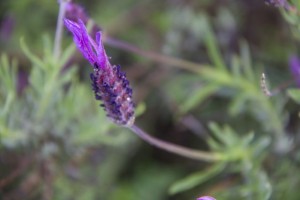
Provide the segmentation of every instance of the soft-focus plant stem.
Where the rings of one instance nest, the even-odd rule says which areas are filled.
[[[135,125],[131,125],[133,126],[129,127],[135,134],[148,143],[156,147],[175,154],[188,158],[196,160],[211,162],[219,161],[223,158],[220,154],[212,153],[196,150],[191,149],[167,142],[163,141],[152,136],[148,134],[141,129],[137,126]]]
[[[131,52],[137,54],[154,61],[168,65],[188,70],[193,72],[200,73],[200,69],[203,67],[210,67],[207,65],[205,65],[192,62],[176,58],[160,54],[161,53],[156,53],[152,51],[146,51],[128,43],[118,40],[114,38],[106,37],[105,39],[104,37],[104,42],[108,45]]]
[[[58,75],[60,71],[60,69],[58,68],[54,70],[46,84],[45,83],[44,94],[40,102],[38,111],[36,113],[37,119],[43,118],[42,117],[45,113],[49,104],[49,100],[51,99],[51,95],[53,94],[53,90],[54,90]]]
[[[68,0],[60,0],[59,3],[60,7],[57,21],[57,25],[56,29],[54,45],[53,52],[53,56],[55,60],[59,60],[58,59],[61,53],[61,45],[63,30],[63,20],[65,13],[66,4],[68,3]]]
[[[187,70],[198,73],[201,73],[200,68],[205,67],[210,67],[209,65],[196,63],[189,61],[177,58],[176,58],[151,51],[147,51],[139,48],[129,43],[120,40],[115,38],[110,37],[105,35],[103,39],[105,44],[120,49],[130,52],[131,52],[154,61],[164,64]],[[89,21],[89,25],[91,26],[88,30],[96,23],[91,19]]]
[[[63,22],[64,14],[65,16],[66,4],[70,1],[68,0],[60,0],[58,1],[60,6],[59,11],[55,36],[54,42],[53,53],[53,57],[55,61],[56,62],[57,62],[61,54],[61,44],[63,32],[63,26],[64,28]],[[50,77],[49,81],[45,84],[45,90],[42,100],[41,98],[39,109],[36,115],[37,117],[38,118],[42,118],[41,117],[44,113],[48,104],[48,102],[53,91],[54,86],[56,81],[56,79],[60,71],[60,66],[58,65],[55,69]]]

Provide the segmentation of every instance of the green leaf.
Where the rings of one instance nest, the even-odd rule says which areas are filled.
[[[200,103],[206,98],[210,95],[217,91],[219,88],[219,86],[215,85],[209,85],[202,88],[201,88],[189,97],[187,99],[183,104],[183,105],[181,108],[181,112],[184,113],[185,113],[197,106]]]
[[[232,58],[231,62],[231,66],[232,74],[233,74],[235,78],[240,78],[241,76],[241,63],[240,58],[236,55],[235,54]]]
[[[61,75],[58,79],[58,84],[62,86],[67,83],[71,82],[72,78],[74,77],[76,72],[77,72],[78,68],[73,66],[72,65],[69,69],[64,72],[63,71],[62,77]]]
[[[250,132],[239,141],[241,141],[241,145],[245,147],[248,146],[250,146],[251,142],[253,142],[254,138],[254,132],[252,131]]]
[[[145,112],[146,108],[146,104],[144,102],[140,102],[142,103],[139,103],[136,109],[135,114],[136,116],[140,116],[141,115]]]
[[[298,16],[291,13],[292,12],[286,11],[283,9],[282,8],[281,12],[283,16],[287,22],[293,25],[296,25],[298,22]]]
[[[33,90],[33,92],[39,97],[35,96],[38,98],[40,98],[40,95],[42,95],[45,82],[45,80],[47,80],[44,73],[38,68],[36,67],[31,70],[31,73],[29,77],[29,82],[31,87],[28,89]]]
[[[209,123],[209,128],[212,132],[213,134],[219,141],[224,142],[223,139],[224,139],[222,133],[223,132],[219,126],[216,124],[218,123],[212,122]]]
[[[287,92],[288,96],[292,99],[299,104],[300,104],[300,90],[298,89],[289,89]]]
[[[4,121],[0,121],[0,143],[5,146],[8,147],[14,147],[18,145],[20,143],[25,141],[27,137],[26,133],[25,135],[21,130],[12,130],[6,126],[3,122]]]
[[[14,60],[11,61],[11,64],[9,61],[7,55],[3,54],[1,57],[0,64],[0,77],[1,87],[4,87],[5,90],[10,92],[14,92],[16,88],[16,76],[17,62]]]
[[[62,53],[61,57],[58,62],[59,62],[58,65],[61,68],[65,65],[74,53],[76,48],[74,44],[73,43],[67,47]]]
[[[5,116],[9,111],[12,104],[15,99],[15,94],[12,92],[10,92],[6,97],[5,103],[3,107],[0,109],[0,116]]]
[[[30,51],[25,42],[23,38],[21,38],[20,41],[20,45],[22,50],[31,62],[37,66],[38,66],[44,69],[46,68],[46,64],[39,58]]]
[[[213,31],[212,30],[210,25],[208,21],[205,17],[203,17],[205,20],[206,26],[205,43],[208,50],[208,53],[211,60],[218,69],[222,70],[226,70],[226,67],[223,59],[222,58],[219,48],[217,44],[217,40]]]
[[[244,107],[246,107],[246,102],[248,99],[248,95],[250,94],[246,93],[241,93],[237,95],[236,96],[232,101],[229,107],[229,111],[230,115],[235,116],[236,116],[243,111]]]
[[[43,62],[49,64],[49,67],[53,67],[57,65],[54,64],[55,60],[54,58],[53,60],[52,49],[52,42],[49,36],[50,35],[43,35],[43,45],[44,43],[43,48]]]
[[[255,76],[252,67],[250,52],[248,44],[244,41],[243,40],[240,44],[240,50],[242,65],[244,68],[245,74],[249,81],[255,82]]]
[[[194,173],[181,180],[176,182],[170,187],[169,192],[170,194],[174,194],[185,191],[191,189],[196,186],[202,183],[203,183],[214,176],[218,174],[223,170],[225,166],[224,163],[220,163],[211,167],[206,170]]]
[[[204,79],[206,79],[206,80],[214,83],[215,84],[221,85],[223,86],[236,87],[236,80],[234,80],[232,76],[228,73],[214,68],[205,67],[204,69],[204,66],[201,70],[201,74],[202,74]]]

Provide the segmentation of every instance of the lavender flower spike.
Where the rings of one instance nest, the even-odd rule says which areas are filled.
[[[129,85],[129,82],[126,77],[125,73],[121,72],[119,65],[111,65],[105,51],[102,41],[102,36],[101,32],[96,32],[96,42],[89,36],[85,26],[81,20],[78,20],[78,23],[65,19],[65,25],[73,35],[75,43],[77,47],[81,52],[86,59],[90,62],[94,69],[94,72],[90,75],[92,83],[92,88],[95,94],[95,98],[102,101],[101,107],[103,107],[106,112],[108,117],[113,120],[116,124],[120,125],[129,126],[133,125],[135,117],[134,116],[134,104],[132,100],[132,90]]]

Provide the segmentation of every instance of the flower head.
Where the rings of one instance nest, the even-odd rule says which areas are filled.
[[[88,34],[87,30],[84,24],[81,20],[78,20],[78,23],[67,19],[65,19],[65,25],[73,35],[74,42],[83,55],[90,63],[94,67],[94,72],[90,75],[92,83],[92,88],[95,94],[96,99],[104,102],[100,106],[107,112],[107,116],[111,119],[116,123],[120,125],[131,126],[134,121],[134,105],[132,99],[132,90],[129,85],[129,82],[126,77],[125,73],[121,72],[119,65],[112,66],[106,53],[102,41],[102,36],[101,32],[96,32],[96,41],[91,38]]]
[[[290,71],[293,76],[296,83],[299,88],[300,86],[300,59],[296,56],[291,56],[289,60],[289,65]]]

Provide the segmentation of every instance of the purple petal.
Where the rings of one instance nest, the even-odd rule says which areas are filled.
[[[82,21],[80,20],[77,21],[79,22],[78,24],[70,20],[66,19],[64,20],[65,24],[65,25],[68,29],[73,35],[74,37],[73,36],[74,41],[78,48],[82,53],[85,58],[93,65],[94,65],[97,60],[97,57],[92,47],[90,42],[88,33]]]
[[[104,68],[109,66],[110,64],[104,48],[102,40],[102,34],[101,32],[97,32],[96,37],[96,41],[98,46],[97,47],[97,53],[99,64],[100,66]]]
[[[197,198],[197,200],[217,200],[215,198],[208,196],[205,196]]]
[[[291,72],[298,87],[300,87],[300,61],[298,57],[296,56],[291,56],[289,60],[289,64],[290,72]]]

